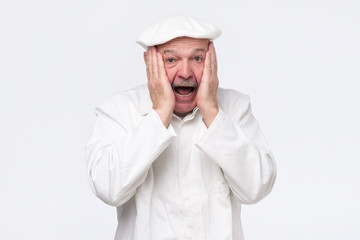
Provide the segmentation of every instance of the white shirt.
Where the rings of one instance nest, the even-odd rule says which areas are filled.
[[[219,112],[209,128],[205,125],[197,108],[193,112],[182,119],[174,115],[168,128],[164,127],[158,115],[153,109],[147,86],[143,85],[134,89],[114,95],[106,100],[96,108],[97,119],[94,131],[86,146],[88,173],[90,185],[95,194],[106,203],[117,207],[118,219],[118,227],[115,240],[168,240],[172,239],[211,240],[243,240],[241,221],[241,204],[252,204],[264,198],[271,190],[275,180],[276,168],[272,155],[251,112],[249,97],[233,90],[218,89],[218,97]]]

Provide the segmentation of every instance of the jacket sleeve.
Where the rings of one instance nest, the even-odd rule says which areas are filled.
[[[156,112],[152,110],[145,116],[132,126],[126,123],[130,117],[131,113],[126,112],[119,117],[118,113],[114,114],[115,110],[105,105],[96,109],[97,120],[92,134],[86,145],[87,170],[89,183],[92,190],[101,200],[110,205],[115,206],[120,206],[129,200],[136,192],[137,187],[143,183],[153,162],[170,143],[174,137],[175,133],[171,126],[165,128]]]
[[[197,143],[196,145],[216,163],[222,169],[225,178],[234,195],[239,199],[241,203],[248,204],[256,203],[269,194],[273,186],[276,176],[276,165],[272,154],[252,113],[249,98],[243,98],[240,109],[242,111],[236,110],[232,110],[236,113],[227,114],[220,108],[218,114],[211,125]],[[234,105],[236,109],[237,104]]]

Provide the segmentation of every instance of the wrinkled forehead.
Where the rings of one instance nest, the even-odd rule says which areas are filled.
[[[201,38],[179,37],[171,40],[163,44],[157,45],[156,47],[159,52],[163,54],[167,52],[175,52],[179,51],[183,52],[190,51],[203,51],[206,53],[207,49],[208,51],[208,46],[211,40],[207,39]]]

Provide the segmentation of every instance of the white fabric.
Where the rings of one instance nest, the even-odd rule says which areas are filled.
[[[169,128],[165,128],[156,112],[152,108],[152,104],[146,84],[136,88],[113,96],[104,101],[96,110],[97,119],[94,131],[86,146],[89,183],[94,193],[106,203],[117,207],[118,217],[118,227],[115,240],[162,240],[176,239],[239,240],[243,239],[240,215],[241,211],[241,203],[248,204],[256,203],[270,192],[275,181],[276,167],[271,153],[251,112],[249,97],[233,90],[218,89],[219,112],[210,127],[207,129],[197,108],[182,120],[174,114]]]
[[[221,32],[220,29],[210,24],[192,17],[183,15],[176,15],[167,18],[151,26],[141,34],[138,38],[136,42],[142,46],[146,49],[150,46],[158,45],[169,41],[175,38],[180,37],[202,38],[207,39],[213,40],[220,36]]]

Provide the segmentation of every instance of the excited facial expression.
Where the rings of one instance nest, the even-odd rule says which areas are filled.
[[[208,49],[209,39],[198,39],[186,37],[181,37],[157,46],[157,50],[163,57],[165,69],[166,73],[174,92],[175,98],[175,104],[174,113],[179,116],[184,116],[193,110],[196,105],[196,97],[197,89],[202,77],[206,53]]]

